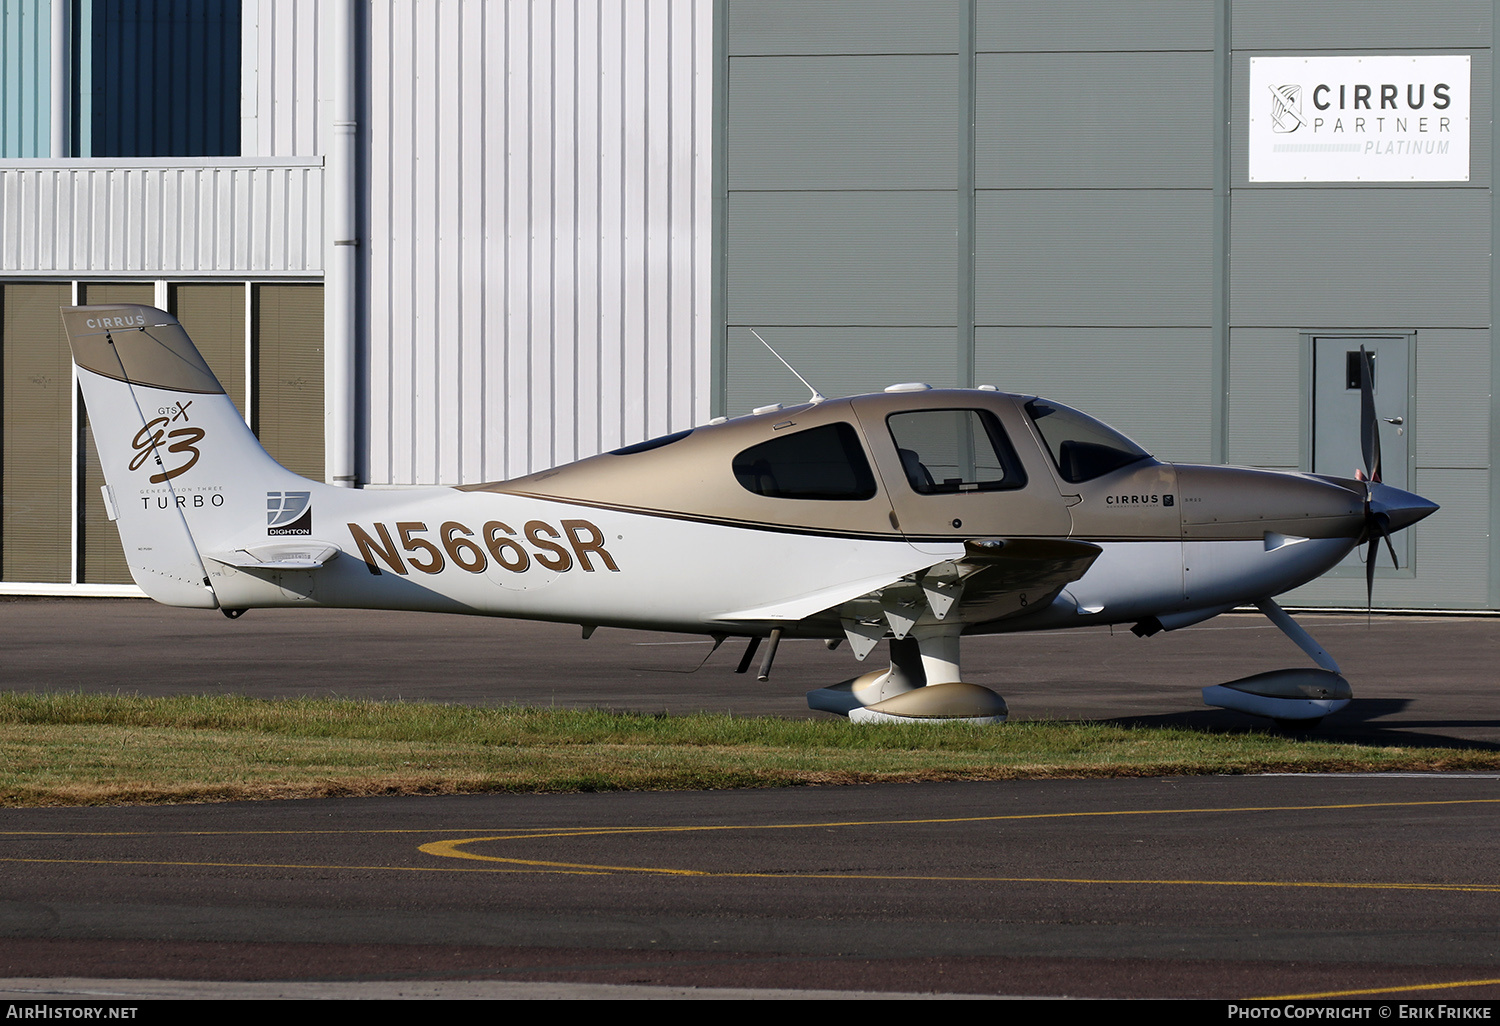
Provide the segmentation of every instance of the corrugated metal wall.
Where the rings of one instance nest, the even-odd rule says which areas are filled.
[[[320,112],[320,100],[327,95],[323,74],[325,62],[321,42],[326,36],[330,5],[316,0],[243,0],[241,128],[241,154],[263,157],[322,155],[323,118]]]
[[[77,275],[106,273],[213,274],[315,275],[321,273],[323,257],[323,170],[320,160],[225,160],[191,168],[169,159],[129,160],[89,159],[11,163],[0,166],[0,273]]]
[[[367,238],[360,249],[367,273],[368,482],[378,484],[481,481],[529,472],[700,422],[709,416],[712,82],[712,3],[708,0],[513,0],[503,3],[451,1],[370,6],[367,12],[371,74],[364,154],[369,166]]]
[[[51,151],[49,110],[51,54],[51,0],[0,0],[0,158],[22,158],[48,156]]]
[[[234,156],[240,154],[240,103],[241,13],[239,0],[83,0],[90,14],[77,61],[89,66],[87,109],[91,126],[85,155],[117,157],[178,156]]]
[[[360,13],[370,75],[362,121],[366,228],[362,248],[367,338],[364,478],[374,484],[475,481],[521,474],[702,421],[709,413],[713,25],[711,0],[435,1],[368,5]],[[0,167],[0,273],[318,274],[324,245],[320,143],[326,12],[310,0],[245,0],[242,146],[260,160],[218,161],[196,169],[149,161]]]

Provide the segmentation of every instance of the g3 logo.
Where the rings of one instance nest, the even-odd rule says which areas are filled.
[[[179,476],[194,466],[200,457],[200,452],[196,446],[205,436],[205,431],[195,427],[185,427],[174,430],[169,433],[164,430],[170,419],[164,416],[151,420],[136,433],[131,446],[138,452],[129,465],[131,471],[139,470],[153,454],[162,472],[151,474],[149,481],[154,484],[160,484]],[[175,440],[165,448],[168,453],[188,456],[185,463],[168,470],[162,461],[158,448],[165,439]],[[185,413],[178,413],[185,420]]]

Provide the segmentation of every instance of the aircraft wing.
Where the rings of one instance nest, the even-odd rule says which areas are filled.
[[[1066,585],[1081,578],[1103,551],[1097,544],[1060,539],[1016,539],[990,538],[966,540],[961,557],[942,560],[900,577],[883,576],[852,582],[765,606],[720,614],[717,621],[746,623],[826,621],[839,623],[857,657],[862,659],[887,633],[903,639],[919,621],[970,624],[999,620],[1046,608]]]

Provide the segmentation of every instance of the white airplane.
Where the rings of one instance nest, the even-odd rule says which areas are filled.
[[[1363,480],[1160,462],[1118,432],[1062,404],[1027,396],[901,383],[878,393],[759,410],[502,483],[389,491],[342,489],[295,476],[269,457],[175,318],[150,306],[114,305],[62,309],[105,478],[104,497],[137,585],[163,604],[221,610],[232,618],[249,608],[287,606],[356,607],[491,615],[581,624],[585,638],[600,625],[750,638],[739,672],[746,671],[761,638],[770,638],[762,680],[782,636],[846,640],[859,660],[888,639],[890,665],[808,695],[809,705],[860,720],[1001,722],[1008,712],[1000,695],[961,679],[959,649],[962,635],[1127,623],[1142,636],[1199,622],[1238,606],[1254,603],[1320,667],[1275,671],[1204,689],[1207,703],[1308,727],[1348,702],[1351,692],[1333,659],[1274,602],[1275,595],[1314,579],[1366,542],[1369,585],[1379,542],[1438,509],[1425,498],[1379,483],[1378,438],[1366,367]]]

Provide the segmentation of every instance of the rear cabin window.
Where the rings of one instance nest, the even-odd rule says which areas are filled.
[[[1002,427],[989,411],[968,409],[923,411],[892,414],[886,419],[909,484],[918,494],[951,494],[974,491],[991,491],[1022,488],[1028,479]]]
[[[775,438],[742,451],[733,459],[733,471],[740,484],[749,491],[766,497],[811,500],[863,500],[873,498],[877,491],[874,476],[855,429],[848,423],[835,423]]]
[[[694,429],[692,428],[636,443],[611,451],[610,455],[624,456],[649,451],[674,443],[690,435]]]

